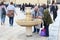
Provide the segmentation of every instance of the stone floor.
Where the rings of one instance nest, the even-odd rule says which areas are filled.
[[[35,33],[34,32],[32,37],[26,37],[25,32],[27,31],[25,29],[27,28],[20,26],[16,24],[16,20],[19,19],[24,19],[25,15],[24,16],[24,12],[19,11],[19,8],[16,8],[16,11],[18,15],[15,16],[14,25],[13,26],[9,26],[8,21],[8,17],[6,17],[6,20],[5,25],[0,25],[0,40],[60,40],[60,33],[59,35],[60,31],[59,22],[58,20],[51,24],[50,24],[49,28],[49,32],[50,36],[48,37],[42,37],[38,35],[40,34]],[[33,27],[31,28],[33,29]],[[59,11],[59,13],[60,13],[60,12]],[[52,16],[52,15],[51,14],[51,16]],[[0,22],[1,22],[1,21],[0,20]],[[33,31],[34,30],[32,30],[32,31]]]

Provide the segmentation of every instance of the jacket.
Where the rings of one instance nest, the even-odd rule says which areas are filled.
[[[44,10],[44,14],[43,21],[47,24],[51,24],[52,22],[51,16],[50,15],[48,9],[46,9]]]

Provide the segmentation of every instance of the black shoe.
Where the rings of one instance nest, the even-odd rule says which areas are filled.
[[[37,35],[39,32],[40,31],[37,31]]]
[[[36,33],[34,30],[33,33]]]
[[[47,37],[49,37],[49,35],[44,36]]]
[[[0,24],[3,25],[3,23]]]
[[[12,25],[10,24],[10,26],[14,26]]]

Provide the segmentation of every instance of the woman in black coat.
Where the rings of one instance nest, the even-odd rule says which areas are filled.
[[[56,16],[57,18],[57,14],[58,6],[56,4],[57,3],[53,4],[52,3],[50,11],[54,12],[53,13],[53,19],[55,22]]]

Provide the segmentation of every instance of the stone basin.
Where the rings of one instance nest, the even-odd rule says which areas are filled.
[[[37,25],[41,23],[41,19],[35,19],[31,21],[27,21],[24,19],[20,19],[16,20],[16,23],[21,26],[27,26],[25,27]]]
[[[42,21],[41,19],[35,19],[31,21],[27,21],[24,19],[19,19],[15,21],[17,22],[16,23],[21,26],[24,27],[26,27],[26,36],[31,37],[32,35],[32,26],[40,24]]]
[[[32,36],[32,26],[40,24],[42,21],[41,19],[34,19],[30,11],[31,8],[27,7],[29,8],[26,8],[26,15],[25,19],[17,19],[16,22],[17,24],[23,27],[26,27],[26,35],[28,36]]]

